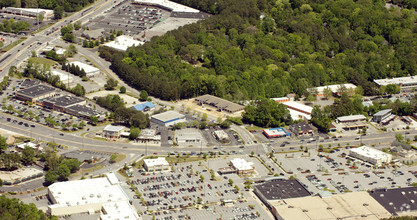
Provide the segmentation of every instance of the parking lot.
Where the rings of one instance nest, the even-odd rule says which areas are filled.
[[[413,183],[417,182],[417,177],[411,172],[413,169],[404,165],[396,168],[389,167],[383,168],[374,168],[371,164],[365,163],[357,159],[347,156],[348,149],[336,149],[333,153],[322,153],[318,156],[316,151],[312,149],[310,155],[298,153],[278,154],[274,154],[278,161],[287,173],[299,179],[302,183],[306,185],[308,190],[313,193],[317,193],[321,190],[327,190],[336,193],[340,193],[354,191],[370,190],[376,188],[384,188],[406,187]]]
[[[87,25],[90,29],[97,29],[104,28],[106,31],[115,29],[118,30],[122,30],[124,34],[131,35],[139,35],[143,30],[149,29],[153,26],[157,24],[162,20],[170,16],[170,12],[157,7],[149,6],[144,6],[137,4],[133,4],[128,1],[125,1],[114,6],[110,9],[105,12],[105,16],[100,16],[90,21]]]
[[[144,219],[151,219],[153,213],[156,219],[183,219],[187,216],[192,219],[203,218],[208,218],[241,219],[269,219],[269,217],[259,203],[252,199],[253,194],[244,190],[244,179],[235,174],[230,174],[221,176],[216,172],[218,168],[229,166],[228,162],[231,158],[217,158],[205,160],[192,162],[173,164],[174,172],[156,173],[148,175],[142,171],[134,170],[130,183],[137,187],[143,199],[139,199],[134,195],[134,204],[141,212],[149,214],[144,216]],[[256,176],[264,175],[267,171],[255,158],[244,157],[246,160],[254,162],[257,172]],[[233,201],[233,207],[225,207],[223,201]],[[212,175],[210,170],[214,170],[215,180],[211,179]],[[229,179],[231,179],[233,184],[230,184]],[[144,212],[151,209],[152,211]],[[234,188],[238,186],[239,189]]]

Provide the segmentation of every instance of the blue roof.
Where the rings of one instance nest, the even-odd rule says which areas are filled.
[[[147,103],[138,104],[132,107],[136,110],[139,111],[143,111],[146,107],[150,108],[154,108],[156,106],[151,102],[145,102]]]

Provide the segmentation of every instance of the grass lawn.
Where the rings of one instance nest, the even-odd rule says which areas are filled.
[[[56,64],[58,64],[58,63],[52,60],[44,58],[38,57],[31,57],[30,56],[29,61],[40,64],[52,66]]]
[[[114,163],[117,163],[125,159],[126,157],[126,155],[124,154],[114,154],[117,156],[114,161]]]
[[[248,130],[263,130],[266,128],[262,128],[257,126],[252,126],[250,127],[244,127]]]
[[[80,175],[96,171],[101,169],[105,167],[102,165],[96,165],[96,166],[86,169],[81,169],[76,172],[77,173],[73,173],[69,176],[73,177],[80,176]]]

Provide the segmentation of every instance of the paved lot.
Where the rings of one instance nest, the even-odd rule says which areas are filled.
[[[147,176],[142,174],[137,170],[133,171],[134,176],[131,179],[142,195],[148,210],[153,210],[157,219],[181,219],[188,215],[191,219],[204,218],[213,218],[213,216],[222,217],[226,219],[242,219],[243,215],[252,217],[254,219],[259,217],[255,214],[258,212],[261,219],[270,219],[266,212],[261,207],[259,203],[255,202],[252,198],[252,194],[243,190],[244,186],[244,179],[235,174],[231,174],[224,176],[215,173],[217,180],[210,180],[211,176],[210,169],[216,170],[221,167],[227,167],[231,158],[215,158],[200,162],[179,163],[173,166],[175,171],[166,173],[157,173]],[[243,157],[248,161],[254,162],[258,173],[254,176],[263,175],[268,171],[255,158]],[[234,207],[225,207],[220,205],[221,203],[220,199],[233,200],[235,203]],[[141,205],[141,200],[134,198],[134,204],[140,211],[145,212],[146,208]],[[196,209],[198,201],[208,206],[200,210]],[[151,215],[145,215],[143,219],[152,219]],[[235,184],[241,189],[236,193]],[[233,185],[229,185],[229,179],[233,179]],[[255,205],[254,209],[249,208],[249,205]],[[199,176],[203,176],[204,180],[202,182]]]
[[[408,171],[413,171],[413,167],[402,166],[398,168],[374,168],[370,165],[354,158],[348,157],[344,157],[343,153],[348,154],[348,149],[343,149],[334,153],[324,153],[320,158],[316,152],[312,150],[310,155],[298,153],[276,154],[276,158],[281,165],[289,174],[298,178],[301,182],[305,184],[312,193],[316,193],[323,189],[327,189],[333,192],[338,193],[348,191],[353,191],[370,190],[376,188],[385,187],[389,188],[398,187],[406,187],[410,183],[417,182],[417,178],[413,174]],[[352,166],[357,166],[352,170]]]

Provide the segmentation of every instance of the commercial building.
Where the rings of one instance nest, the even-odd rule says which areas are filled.
[[[169,11],[174,12],[180,12],[195,13],[199,13],[200,11],[180,4],[172,1],[166,0],[134,0],[134,3],[145,5],[157,6]]]
[[[213,133],[214,137],[219,141],[225,141],[229,140],[229,137],[227,133],[223,130],[215,130]]]
[[[317,128],[314,126],[305,122],[299,122],[301,123],[294,124],[289,126],[288,129],[293,133],[299,136],[304,136],[308,135],[310,136],[314,135],[317,131]]]
[[[311,119],[311,115],[313,108],[314,107],[309,106],[293,101],[290,101],[286,102],[282,102],[282,104],[286,106],[289,111],[291,116],[293,120],[297,120],[304,119],[309,120]]]
[[[290,136],[292,135],[283,128],[271,128],[269,129],[265,129],[263,130],[263,134],[268,138],[285,137]]]
[[[64,96],[54,97],[50,97],[42,100],[43,106],[47,108],[52,109],[55,111],[64,112],[66,112],[66,109],[74,105],[78,105],[77,104],[81,105],[85,104],[86,101],[84,99],[76,97],[77,96],[67,95],[62,95]]]
[[[107,177],[54,183],[48,187],[48,195],[53,204],[48,206],[48,212],[52,215],[58,216],[69,215],[79,213],[88,213],[92,214],[98,212],[100,213],[100,219],[140,219],[134,207],[130,205],[130,201],[127,195],[123,190],[117,178],[114,174],[107,174]]]
[[[153,115],[151,117],[151,122],[153,122],[160,125],[170,127],[168,126],[172,126],[178,123],[181,123],[186,122],[185,115],[179,113],[174,111],[168,111],[159,114]]]
[[[15,185],[24,182],[44,176],[43,175],[43,171],[38,169],[25,167],[26,168],[20,168],[16,170],[12,171],[0,171],[0,178],[3,182],[4,185]]]
[[[72,83],[74,80],[72,76],[67,73],[66,73],[56,70],[54,70],[54,69],[50,71],[53,76],[58,76],[61,82],[67,85],[69,84],[67,83]]]
[[[374,114],[372,120],[377,123],[383,124],[383,125],[387,124],[396,117],[396,116],[391,113],[392,111],[392,109],[386,109],[381,111],[380,111]]]
[[[365,146],[360,146],[362,147],[355,148],[351,148],[349,151],[349,156],[354,157],[361,160],[372,164],[379,167],[383,164],[387,164],[391,162],[392,159],[392,155],[381,151],[371,147]]]
[[[271,202],[272,209],[271,210],[277,220],[291,220],[295,219],[299,220],[322,219],[382,219],[391,217],[391,215],[388,211],[366,192],[353,192],[351,193],[339,194],[321,198],[319,196],[285,199]]]
[[[126,129],[125,127],[121,126],[107,125],[103,130],[103,136],[106,138],[120,138],[122,131],[123,133]]]
[[[230,113],[236,113],[244,110],[244,106],[242,105],[237,104],[211,95],[205,94],[207,95],[200,96],[195,98],[194,101],[198,104],[202,106],[204,106],[204,104],[209,105],[216,108],[218,112],[222,112],[224,111]]]
[[[377,86],[386,86],[392,84],[399,86],[400,86],[401,90],[401,92],[414,92],[417,87],[417,77],[415,76],[409,76],[405,77],[401,77],[389,79],[375,79],[374,82]]]
[[[44,20],[48,20],[52,18],[53,18],[54,14],[53,10],[44,9],[30,8],[19,8],[11,7],[7,7],[2,9],[2,13],[6,13],[11,14],[25,16],[37,18],[40,14],[41,15],[43,16]]]
[[[154,108],[155,108],[155,104],[154,104],[151,102],[144,102],[146,103],[141,103],[136,105],[131,108],[138,111],[140,111],[145,112],[150,110]]]
[[[91,115],[92,116],[98,117],[100,122],[102,115],[99,111],[97,111],[92,108],[85,105],[76,104],[66,108],[65,111],[66,113],[79,117],[86,119],[89,119]]]
[[[121,51],[125,51],[130,47],[132,47],[142,45],[145,43],[137,40],[134,40],[133,37],[128,36],[124,35],[122,35],[117,37],[116,38],[115,40],[104,44],[104,46],[110,47],[117,50]]]
[[[273,100],[280,103],[292,101],[294,101],[288,97],[281,97],[279,98],[270,98]]]
[[[56,95],[56,89],[47,85],[39,84],[16,92],[16,99],[18,99],[24,101],[28,101],[34,103],[36,103],[42,105],[42,103],[37,103],[38,100],[49,97],[52,97]]]
[[[402,188],[384,189],[379,189],[368,191],[369,195],[371,196],[380,204],[390,213],[394,216],[417,216],[417,187],[409,187],[405,188],[401,187]]]
[[[85,71],[87,77],[92,77],[99,74],[100,72],[100,70],[99,69],[92,66],[78,61],[73,61],[75,62],[70,62],[69,65],[72,65],[77,66],[81,69]]]
[[[161,135],[154,129],[142,129],[140,135],[138,136],[136,140],[141,142],[143,143],[147,143],[160,144],[161,140]]]
[[[159,157],[155,159],[144,159],[144,161],[143,165],[146,171],[149,172],[155,172],[166,171],[170,171],[170,167],[171,168],[169,164],[166,160],[165,157]]]
[[[254,192],[258,197],[267,207],[272,208],[270,201],[286,199],[291,198],[305,197],[311,195],[309,191],[296,179],[285,179],[278,177],[273,177],[264,180],[260,183],[253,186]]]
[[[205,145],[203,136],[202,135],[199,130],[191,129],[182,129],[176,131],[174,137],[175,143],[180,146],[200,146]]]
[[[233,168],[236,169],[236,173],[240,175],[243,174],[250,174],[255,172],[254,162],[249,162],[244,159],[240,158],[235,158],[231,160],[230,163]]]
[[[36,151],[41,151],[44,149],[39,145],[41,144],[37,144],[30,142],[27,143],[17,144],[16,147],[18,150],[22,150],[26,147],[29,147]]]
[[[26,79],[20,84],[19,89],[21,90],[32,87],[33,86],[38,85],[42,82],[40,81],[35,79],[31,80],[33,79]]]
[[[364,115],[360,115],[353,115],[338,117],[336,120],[337,123],[342,124],[343,129],[344,129],[348,130],[361,128],[368,127],[368,123],[366,122],[366,118]]]
[[[349,83],[347,84],[342,84],[332,85],[322,86],[308,89],[314,91],[314,89],[317,93],[317,96],[320,97],[326,96],[326,93],[329,92],[334,96],[339,96],[344,92],[348,93],[349,94],[354,94],[355,92],[356,86],[353,84]]]

